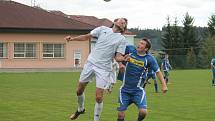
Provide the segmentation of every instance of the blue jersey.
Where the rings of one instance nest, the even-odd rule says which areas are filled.
[[[125,53],[130,55],[130,59],[129,61],[125,63],[126,69],[125,67],[125,71],[122,75],[122,73],[119,74],[119,76],[123,82],[122,87],[122,89],[126,89],[131,91],[132,90],[140,89],[142,84],[143,84],[145,80],[147,77],[147,68],[149,68],[149,67],[155,72],[159,71],[159,67],[156,60],[155,59],[151,54],[145,54],[144,56],[138,55],[138,54],[134,46],[128,46],[126,47],[126,51]],[[143,79],[144,77],[145,79]]]
[[[171,67],[171,66],[168,59],[166,58],[162,60],[162,65],[163,71],[169,71]]]

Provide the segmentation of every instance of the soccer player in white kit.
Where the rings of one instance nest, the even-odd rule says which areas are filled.
[[[84,113],[85,111],[84,102],[85,98],[84,91],[88,83],[91,79],[91,78],[95,76],[96,78],[96,102],[94,110],[94,121],[99,121],[103,106],[103,95],[104,91],[108,85],[111,79],[112,73],[112,60],[114,56],[117,62],[118,61],[125,61],[125,57],[123,56],[125,51],[126,46],[126,42],[125,38],[122,34],[124,33],[127,28],[127,19],[123,18],[119,18],[114,21],[114,24],[112,28],[106,27],[104,26],[98,27],[93,30],[88,34],[82,35],[75,37],[67,36],[65,39],[68,41],[85,41],[89,40],[93,37],[97,38],[95,46],[89,55],[86,63],[85,64],[80,76],[79,82],[77,88],[77,97],[78,107],[76,112],[70,116],[70,119],[73,120],[77,119],[79,115]]]

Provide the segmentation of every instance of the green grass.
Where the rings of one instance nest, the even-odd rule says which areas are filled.
[[[80,73],[73,73],[63,72],[61,73],[0,73],[0,121],[69,121],[68,116],[69,118],[70,113],[76,110],[76,98],[75,94],[77,82]],[[147,98],[149,113],[145,121],[215,121],[215,87],[211,87],[211,79],[212,73],[208,70],[178,70],[176,71],[171,71],[170,76],[170,83],[168,86],[169,90],[167,94],[158,93],[154,93],[153,84],[147,86],[146,90],[147,92]],[[117,117],[117,113],[116,109],[118,105],[117,101],[118,91],[120,85],[119,81],[114,88],[112,95],[105,94],[104,107],[102,114],[101,121],[116,121]],[[95,82],[89,84],[86,90],[86,100],[85,104],[87,112],[78,119],[80,121],[92,121],[93,117],[95,97]],[[134,105],[131,105],[126,112],[126,121],[135,121],[137,117],[138,111]]]

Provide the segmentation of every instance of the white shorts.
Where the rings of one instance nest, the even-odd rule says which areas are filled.
[[[96,87],[99,88],[106,89],[107,85],[109,85],[110,84],[112,80],[111,75],[112,77],[112,73],[110,70],[110,72],[103,69],[99,68],[91,63],[92,62],[87,62],[84,66],[84,67],[81,73],[79,81],[82,82],[90,82],[95,75],[96,81]]]

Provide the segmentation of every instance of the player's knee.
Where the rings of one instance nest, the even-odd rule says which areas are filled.
[[[101,95],[96,95],[96,102],[98,103],[102,103],[103,100],[103,96]]]
[[[79,96],[83,94],[83,91],[79,90],[76,91],[77,96]]]
[[[125,115],[125,113],[123,112],[118,112],[118,119],[124,119]]]
[[[142,109],[140,110],[139,111],[139,116],[142,116],[140,117],[145,118],[147,115],[147,110],[146,109]]]
[[[76,92],[78,96],[82,95],[84,91],[87,84],[88,83],[79,83],[77,88]]]
[[[84,88],[82,88],[78,87],[77,92],[76,90],[77,96],[78,96],[82,95],[84,91]]]

